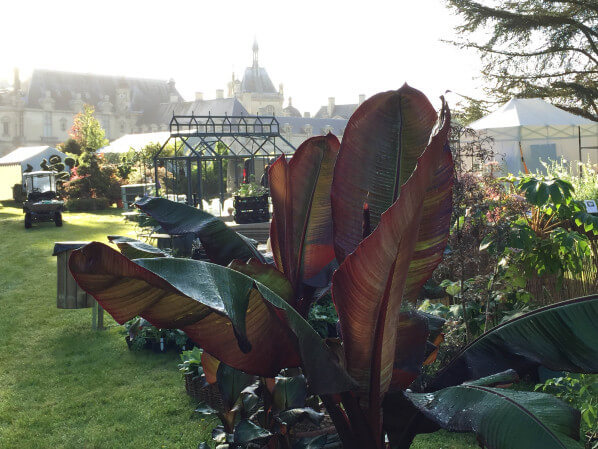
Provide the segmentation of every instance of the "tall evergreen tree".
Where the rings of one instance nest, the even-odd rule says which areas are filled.
[[[598,0],[489,0],[481,2],[470,0],[446,0],[449,7],[463,18],[463,22],[456,31],[465,36],[460,40],[450,42],[465,48],[474,48],[480,52],[484,63],[483,74],[489,83],[488,92],[499,100],[503,101],[513,96],[546,98],[558,107],[594,120],[598,121]]]

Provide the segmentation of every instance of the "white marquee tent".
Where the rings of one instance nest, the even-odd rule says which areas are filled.
[[[150,133],[128,134],[114,140],[108,145],[98,150],[99,153],[114,153],[123,154],[133,150],[137,152],[141,150],[147,145],[156,143],[161,145],[168,140],[170,136],[170,132],[152,132]]]
[[[532,173],[543,168],[539,161],[557,160],[561,157],[571,162],[581,160],[585,162],[589,160],[594,163],[598,163],[598,123],[562,110],[541,99],[512,99],[494,112],[470,124],[469,127],[493,139],[494,151],[500,155],[497,159],[503,156],[507,171],[516,174],[524,170],[521,158],[521,152],[528,168]]]

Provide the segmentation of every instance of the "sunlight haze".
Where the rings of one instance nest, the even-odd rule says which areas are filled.
[[[259,64],[266,68],[276,87],[284,84],[285,106],[290,95],[299,110],[313,113],[331,97],[335,97],[337,104],[356,103],[360,93],[370,96],[379,91],[398,88],[405,82],[423,91],[434,103],[447,90],[479,97],[479,58],[471,52],[461,51],[439,40],[455,37],[453,28],[457,21],[440,0],[423,0],[412,2],[369,1],[360,4],[336,1],[277,2],[273,1],[240,2],[158,1],[107,1],[95,3],[58,0],[54,2],[21,1],[5,3],[2,8],[5,19],[0,32],[4,45],[0,69],[0,79],[11,80],[14,66],[20,69],[22,79],[27,79],[35,68],[102,74],[175,80],[177,88],[185,99],[192,99],[196,91],[203,92],[205,98],[214,98],[216,89],[225,89],[234,71],[238,78],[252,61],[251,47],[255,37],[259,45]],[[449,101],[454,103],[458,97],[449,95]]]

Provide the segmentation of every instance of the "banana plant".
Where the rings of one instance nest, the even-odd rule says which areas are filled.
[[[131,260],[106,245],[94,242],[72,253],[69,266],[79,285],[94,297],[120,323],[139,314],[158,327],[179,327],[208,353],[225,364],[251,375],[275,378],[283,368],[300,368],[306,377],[309,392],[320,396],[346,449],[380,449],[389,445],[393,448],[408,448],[415,434],[444,427],[456,431],[472,431],[492,449],[517,448],[517,434],[529,431],[528,421],[510,419],[509,409],[494,405],[516,402],[546,433],[556,426],[572,441],[546,437],[544,448],[572,447],[580,437],[575,412],[562,406],[555,422],[546,410],[532,406],[537,399],[486,391],[494,386],[463,384],[480,375],[491,375],[520,367],[517,349],[510,358],[505,356],[505,350],[532,329],[539,329],[526,357],[538,365],[548,360],[553,370],[576,367],[583,372],[598,371],[598,333],[592,323],[598,319],[598,298],[590,297],[502,326],[501,333],[481,337],[466,366],[478,359],[487,369],[456,376],[443,389],[410,393],[406,391],[421,371],[421,365],[431,360],[442,338],[438,323],[425,316],[401,312],[403,300],[413,300],[442,258],[450,228],[453,164],[449,147],[450,111],[444,101],[439,116],[422,93],[406,85],[399,90],[379,93],[362,104],[350,119],[338,151],[333,135],[318,137],[304,143],[289,162],[281,158],[272,169],[274,216],[271,232],[275,266],[253,257],[253,251],[213,219],[158,199],[148,200],[139,206],[171,230],[196,232],[217,264],[177,258],[150,258]],[[315,289],[326,285],[332,272],[332,297],[338,314],[342,343],[322,339],[304,318]],[[471,420],[471,408],[484,407],[485,420],[492,420],[492,428]],[[512,439],[494,439],[487,436],[504,425]],[[491,364],[493,352],[502,362]],[[470,425],[453,425],[458,419]],[[219,238],[207,239],[212,231]],[[456,417],[445,419],[449,411]]]

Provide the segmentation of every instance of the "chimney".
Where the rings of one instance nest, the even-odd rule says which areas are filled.
[[[359,94],[359,100],[358,104],[361,105],[365,100],[365,94]]]
[[[328,116],[331,117],[332,117],[333,111],[334,113],[335,103],[335,97],[329,97],[328,100],[328,110],[327,108]]]
[[[224,90],[222,89],[217,89],[216,92],[216,97],[217,99],[221,99],[224,98]]]
[[[198,101],[203,101],[203,92],[195,92],[195,100]]]
[[[311,116],[310,112],[304,112],[304,118],[311,118]]]
[[[19,69],[15,67],[14,69],[13,84],[13,90],[16,92],[21,90],[21,84],[19,72]]]

